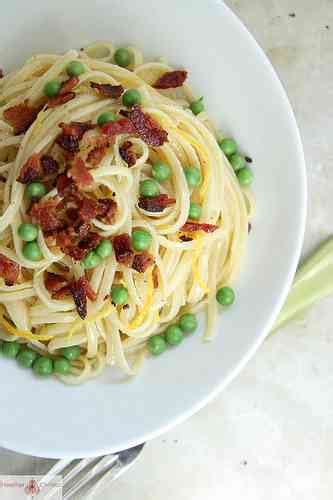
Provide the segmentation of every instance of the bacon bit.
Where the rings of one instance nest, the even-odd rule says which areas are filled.
[[[68,255],[77,261],[81,261],[88,254],[90,250],[94,249],[100,242],[102,238],[98,234],[94,232],[89,232],[85,237],[81,239],[79,235],[72,226],[65,230],[61,231],[56,234],[57,244],[66,255]]]
[[[56,186],[58,194],[62,197],[75,195],[77,192],[77,187],[74,181],[65,174],[62,174],[57,177],[56,184]]]
[[[132,267],[135,270],[140,273],[142,273],[146,271],[150,266],[154,264],[154,260],[153,257],[146,251],[142,251],[144,252],[135,255],[133,260]]]
[[[4,175],[0,174],[0,181],[2,182],[6,182],[7,179],[6,178]]]
[[[0,254],[0,277],[4,278],[7,286],[13,285],[16,282],[20,272],[20,265],[14,261],[2,254]]]
[[[23,184],[27,184],[31,182],[41,178],[43,174],[43,171],[39,154],[33,154],[26,162],[21,169],[20,175],[17,179],[17,181]]]
[[[87,130],[88,131],[96,127],[90,121],[84,122],[77,122],[73,121],[69,123],[60,122],[59,126],[62,130],[63,135],[71,135],[77,137],[80,141]]]
[[[58,292],[68,284],[68,281],[65,276],[47,272],[47,275],[45,281],[45,285],[46,289],[50,292],[52,297],[53,297],[54,293]]]
[[[77,136],[72,135],[68,135],[61,133],[63,134],[58,135],[55,142],[63,149],[70,153],[75,153],[79,151],[79,140]]]
[[[187,71],[181,70],[176,70],[174,71],[166,72],[157,80],[153,86],[154,88],[161,89],[165,89],[181,87],[185,81],[187,77]]]
[[[107,222],[112,223],[114,219],[117,209],[117,205],[116,201],[113,200],[108,198],[98,199],[98,212],[97,217],[106,219]]]
[[[79,316],[83,319],[87,316],[87,298],[91,300],[96,300],[97,295],[92,288],[89,282],[85,277],[81,277],[79,280],[75,281],[73,280],[67,287],[68,291],[72,294]]]
[[[60,300],[71,294],[70,287],[70,285],[68,284],[64,286],[64,287],[57,291],[52,294],[52,298],[56,300]]]
[[[219,228],[217,227],[219,226],[210,224],[204,223],[189,222],[185,223],[181,229],[181,231],[188,232],[203,231],[207,233],[209,233],[213,232]]]
[[[79,188],[83,188],[90,185],[93,181],[93,178],[88,169],[84,161],[80,157],[76,157],[73,165],[70,169],[68,173],[69,176],[75,181]]]
[[[52,157],[48,155],[43,155],[40,160],[44,175],[50,175],[58,173],[59,167],[59,165],[57,161]]]
[[[62,105],[66,103],[75,98],[76,94],[73,92],[67,92],[69,93],[62,94],[58,94],[57,96],[49,98],[47,103],[47,107],[49,108],[53,108],[57,106]]]
[[[168,194],[162,194],[152,197],[147,197],[141,196],[139,199],[138,206],[143,209],[149,212],[160,212],[169,206],[173,205],[177,201],[173,198],[169,198]]]
[[[49,175],[57,173],[59,166],[57,161],[50,156],[44,154],[41,158],[39,154],[33,154],[26,162],[23,166],[17,181],[24,184],[27,184],[38,179],[40,179],[45,175]]]
[[[39,224],[42,230],[46,232],[49,232],[61,229],[64,227],[64,222],[59,217],[58,201],[51,198],[46,200],[42,200],[38,202],[33,204],[31,211],[31,215],[33,222]]]
[[[90,82],[90,87],[97,91],[96,92],[104,97],[107,97],[112,99],[116,99],[120,98],[124,91],[124,89],[121,85],[101,84],[93,82]]]
[[[62,83],[60,90],[58,95],[63,95],[68,93],[72,91],[78,84],[80,80],[79,79],[79,78],[74,76],[68,79]]]
[[[111,122],[104,124],[101,128],[102,133],[109,136],[114,136],[122,134],[127,134],[134,133],[136,130],[132,122],[127,118],[123,118],[121,119],[120,119],[115,122]]]
[[[65,123],[63,122],[58,125],[62,129],[62,133],[58,135],[56,139],[56,143],[62,148],[66,151],[70,153],[75,153],[79,151],[79,144],[85,132],[95,127],[94,125],[89,122],[75,122]]]
[[[94,200],[90,198],[87,197],[83,197],[80,202],[79,209],[79,214],[82,221],[89,221],[94,218],[98,215],[98,203]]]
[[[144,113],[138,105],[135,105],[129,114],[129,118],[135,129],[140,138],[150,146],[156,147],[161,146],[168,140],[168,133],[160,127],[160,125],[152,118],[148,115]]]
[[[87,316],[87,300],[86,279],[82,276],[78,281],[73,281],[70,285],[70,291],[73,297],[74,302],[76,306],[77,311],[82,320]]]
[[[4,73],[2,69],[0,67],[0,79],[4,77]]]
[[[88,154],[87,158],[87,162],[91,164],[90,165],[94,167],[98,166],[102,159],[103,159],[107,152],[107,150],[110,146],[112,141],[107,137],[105,137],[101,136],[103,137],[98,137],[95,142],[96,144],[93,148]]]
[[[181,235],[179,239],[184,242],[189,242],[193,241],[193,238],[189,237],[185,235]]]
[[[113,245],[117,262],[127,265],[131,265],[133,260],[134,253],[131,247],[131,239],[128,234],[124,233],[114,237],[113,241]]]
[[[153,281],[153,285],[155,289],[157,289],[159,285],[159,274],[158,267],[154,267],[152,274]]]
[[[40,109],[28,105],[28,101],[26,99],[23,104],[19,104],[9,108],[4,111],[3,115],[5,119],[14,129],[14,134],[18,135],[27,131],[31,125],[36,119]]]
[[[91,231],[84,238],[79,241],[78,246],[78,250],[83,250],[85,251],[85,255],[91,250],[95,248],[100,243],[102,239],[100,235],[96,233]]]
[[[130,141],[126,141],[120,146],[119,151],[120,155],[123,160],[127,163],[129,167],[133,166],[136,162],[137,159],[135,153],[129,149],[131,148],[133,143]]]

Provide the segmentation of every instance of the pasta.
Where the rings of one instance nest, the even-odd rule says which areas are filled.
[[[0,304],[1,339],[26,345],[41,356],[55,363],[64,349],[79,345],[78,355],[72,358],[69,371],[56,373],[62,381],[75,384],[99,375],[105,367],[115,365],[130,377],[137,372],[148,352],[147,340],[161,333],[187,311],[207,310],[206,340],[212,338],[217,311],[216,292],[221,286],[230,285],[238,275],[248,236],[248,226],[254,210],[253,196],[247,187],[243,187],[218,143],[218,133],[205,111],[189,107],[195,100],[184,71],[174,70],[164,62],[145,62],[139,49],[128,47],[117,54],[121,65],[115,63],[115,48],[111,43],[97,42],[85,49],[68,51],[65,55],[44,54],[33,56],[19,69],[0,79]]]

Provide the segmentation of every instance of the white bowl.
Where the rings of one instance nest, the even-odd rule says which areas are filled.
[[[83,0],[77,1],[59,0],[55,2],[11,0],[3,3],[0,21],[1,40],[0,61],[6,71],[21,63],[33,53],[60,51],[73,47],[78,48],[98,39],[111,40],[120,46],[129,43],[142,48],[147,58],[163,56],[175,66],[183,66],[189,71],[191,83],[199,96],[204,95],[207,108],[224,131],[234,136],[254,160],[255,181],[254,186],[258,207],[247,255],[237,287],[237,302],[233,308],[218,318],[216,339],[205,344],[197,333],[177,348],[156,359],[149,359],[136,379],[128,383],[112,383],[112,369],[101,378],[79,387],[68,387],[54,380],[39,380],[12,361],[0,359],[0,445],[23,453],[47,457],[92,456],[123,449],[152,438],[187,418],[210,400],[231,381],[255,352],[272,326],[290,287],[301,250],[306,214],[306,184],[303,151],[294,115],[282,86],[267,58],[243,25],[222,2],[210,0],[195,1],[163,0]]]

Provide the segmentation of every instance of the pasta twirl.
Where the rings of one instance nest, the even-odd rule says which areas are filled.
[[[60,378],[69,383],[79,383],[98,375],[108,365],[115,365],[127,375],[135,375],[147,352],[147,340],[176,322],[182,313],[206,307],[208,318],[205,339],[212,338],[217,307],[215,297],[217,289],[234,281],[239,271],[247,240],[249,219],[253,215],[254,201],[249,190],[243,188],[218,143],[214,127],[205,111],[190,105],[194,98],[185,71],[175,71],[165,63],[145,62],[139,49],[130,47],[118,55],[111,43],[97,42],[81,51],[71,50],[63,55],[42,54],[31,57],[22,68],[12,73],[1,82],[0,131],[0,264],[1,338],[28,345],[52,361]],[[81,346],[67,373],[61,373],[59,358],[70,346]]]

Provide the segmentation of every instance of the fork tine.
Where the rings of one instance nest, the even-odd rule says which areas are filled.
[[[103,475],[91,488],[87,493],[81,500],[92,500],[98,491],[99,494],[104,490],[106,486],[113,482],[117,479],[124,473],[138,460],[144,445],[138,445],[135,450],[133,448],[127,451],[129,452],[132,450],[131,456],[128,452],[128,457],[124,457],[122,452],[120,453],[116,462],[111,469],[107,470]]]
[[[117,461],[119,455],[111,455],[102,457],[93,468],[83,477],[77,482],[73,484],[73,485],[64,495],[63,500],[69,500],[74,494],[80,490],[96,476],[96,475],[101,474],[109,468],[113,463]]]
[[[77,475],[86,467],[91,463],[97,460],[97,458],[95,457],[90,457],[92,458],[87,458],[80,460],[78,464],[71,469],[63,478],[63,487]]]
[[[57,475],[62,473],[67,466],[74,460],[71,459],[64,459],[57,461],[47,474],[43,477],[43,483],[45,484],[49,484]],[[44,495],[42,499],[47,500],[53,496],[54,494],[51,490],[50,492]]]
[[[71,459],[63,459],[56,462],[43,478],[43,482],[46,484],[52,480],[56,475],[61,474],[66,467],[74,460]]]

